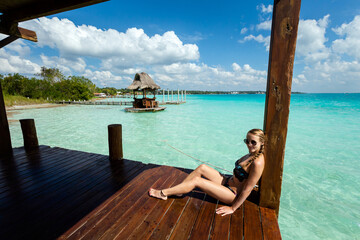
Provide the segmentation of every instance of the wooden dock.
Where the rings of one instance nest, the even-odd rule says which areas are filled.
[[[133,101],[58,101],[57,104],[69,104],[86,105],[121,105],[133,105]]]
[[[186,101],[167,101],[163,102],[159,102],[159,105],[177,105],[186,103]]]
[[[180,182],[190,170],[164,166],[160,166],[127,160],[110,163],[108,156],[97,154],[65,149],[56,147],[40,146],[38,151],[27,152],[22,148],[15,148],[13,157],[0,159],[1,166],[0,177],[0,239],[54,239],[59,237],[63,239],[213,239],[281,239],[275,211],[260,207],[253,203],[248,201],[232,215],[223,217],[215,214],[215,209],[223,204],[197,190],[181,198],[169,198],[168,202],[148,197],[147,191],[151,187],[165,188]]]

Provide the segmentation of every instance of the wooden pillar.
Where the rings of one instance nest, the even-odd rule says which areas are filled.
[[[108,133],[109,153],[109,159],[111,160],[115,160],[115,161],[123,159],[123,155],[122,136],[122,125],[120,124],[111,124],[113,125],[108,125]]]
[[[0,158],[3,157],[8,156],[12,154],[12,147],[10,133],[7,117],[6,113],[5,104],[2,91],[1,82],[0,83]]]
[[[38,148],[39,147],[37,135],[36,130],[35,123],[34,119],[21,119],[20,122],[23,135],[24,144],[24,148],[27,150],[33,150]]]
[[[300,10],[301,0],[275,0],[274,3],[270,47],[266,98],[266,102],[264,118],[264,129],[268,139],[265,151],[265,168],[261,179],[260,188],[260,197],[259,206],[275,209],[277,216],[279,210],[284,159],[287,130],[290,102],[293,67],[296,44],[298,26]]]

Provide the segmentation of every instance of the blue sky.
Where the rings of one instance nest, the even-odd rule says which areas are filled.
[[[18,40],[0,50],[0,74],[17,73],[33,77],[42,66],[59,68],[65,75],[80,75],[89,78],[99,87],[111,87],[124,88],[130,84],[136,72],[148,72],[163,89],[212,90],[266,90],[266,84],[269,41],[273,1],[183,1],[179,2],[167,1],[110,1],[83,8],[21,23],[20,26],[36,31],[38,36],[38,44],[23,40]],[[319,0],[311,1],[302,0],[297,46],[295,59],[292,90],[306,92],[360,92],[360,5],[358,0],[332,1]]]

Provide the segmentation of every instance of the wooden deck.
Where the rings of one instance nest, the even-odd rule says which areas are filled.
[[[52,148],[45,146],[41,146],[39,151],[27,153],[21,148],[14,149],[14,157],[10,159],[1,159],[0,184],[0,239],[54,239],[59,237],[63,239],[220,239],[281,239],[279,228],[274,211],[260,207],[248,201],[232,215],[223,217],[215,214],[215,209],[222,204],[198,190],[179,198],[170,198],[164,201],[148,197],[147,192],[150,187],[164,188],[179,183],[186,175],[189,170],[165,166],[148,165],[138,162],[127,160],[114,164],[110,163],[107,156],[59,148]]]

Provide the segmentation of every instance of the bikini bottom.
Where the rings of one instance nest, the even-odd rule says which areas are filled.
[[[228,183],[231,177],[227,177],[225,180],[224,186],[226,187],[232,192],[236,195],[235,191],[230,187]]]

